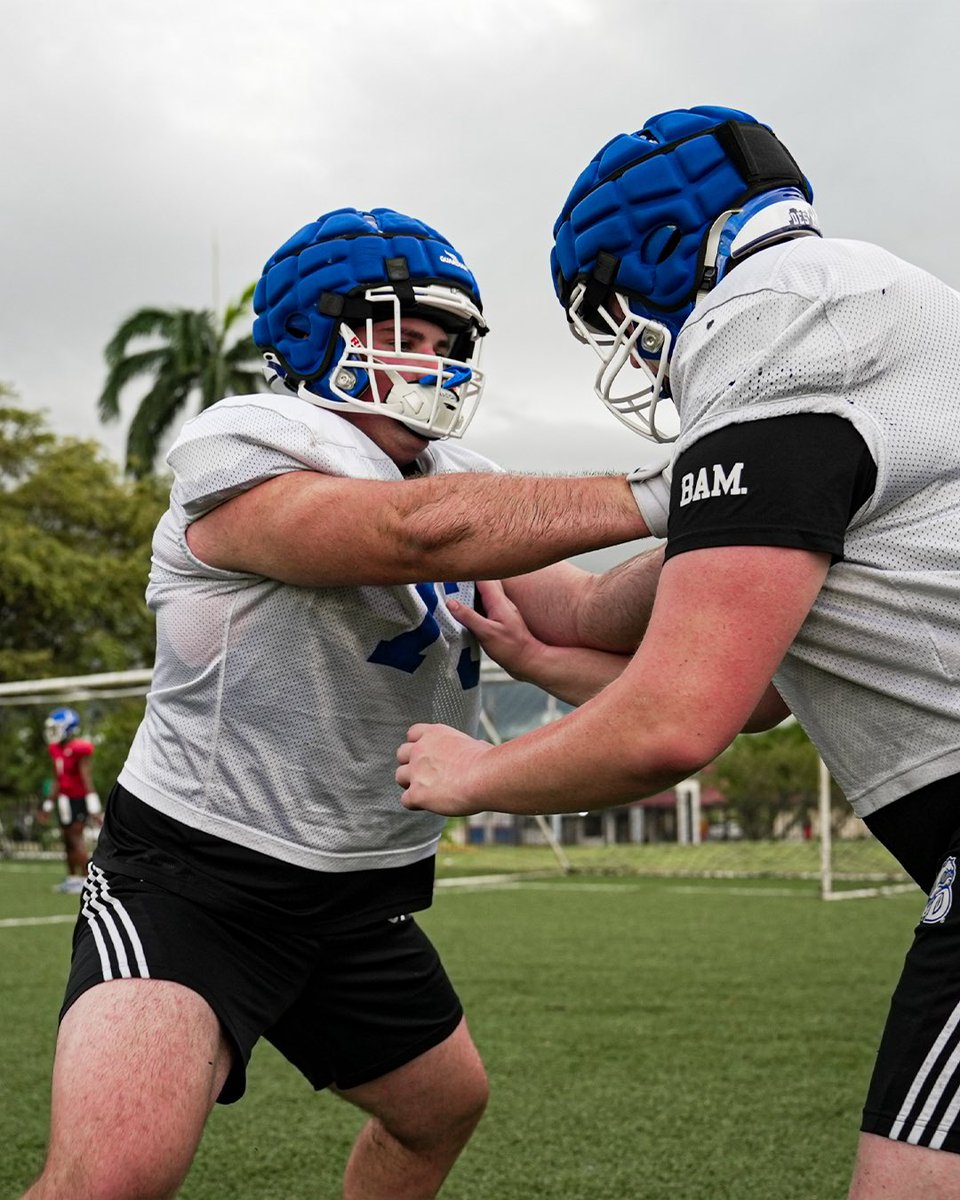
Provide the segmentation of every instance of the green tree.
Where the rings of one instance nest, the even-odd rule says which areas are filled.
[[[194,400],[198,412],[229,394],[245,394],[266,388],[259,366],[260,353],[249,333],[230,342],[230,335],[241,318],[248,315],[254,288],[252,283],[238,300],[230,304],[220,320],[211,310],[142,308],[123,321],[104,351],[109,374],[97,404],[101,420],[107,422],[119,418],[121,393],[134,381],[146,376],[153,381],[146,395],[141,399],[127,432],[126,469],[135,477],[143,477],[152,471],[165,434]]]
[[[716,761],[714,778],[718,787],[727,796],[730,814],[735,815],[747,838],[758,839],[781,835],[792,825],[804,822],[816,806],[818,790],[818,761],[815,749],[800,726],[795,722],[758,734],[740,735]]]
[[[0,681],[66,676],[148,666],[153,660],[154,624],[144,598],[153,529],[166,504],[167,483],[150,475],[139,480],[125,479],[96,443],[58,438],[47,429],[41,416],[13,406],[11,390],[0,385]],[[43,706],[0,706],[0,802],[35,793],[49,769],[41,734]]]

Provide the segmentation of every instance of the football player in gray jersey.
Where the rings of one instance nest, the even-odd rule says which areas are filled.
[[[658,442],[675,441],[663,570],[647,634],[623,673],[608,659],[610,683],[597,696],[564,662],[568,652],[543,644],[496,584],[481,584],[487,614],[460,614],[493,656],[581,707],[554,724],[495,748],[438,725],[416,725],[397,754],[407,807],[444,813],[570,811],[616,804],[672,786],[713,760],[741,730],[767,728],[793,710],[858,814],[930,896],[896,989],[865,1106],[850,1200],[924,1200],[960,1194],[960,905],[952,903],[960,841],[960,353],[960,295],[938,279],[873,245],[821,237],[808,180],[769,127],[734,109],[705,107],[660,113],[637,132],[612,138],[581,173],[556,223],[551,271],[572,332],[599,355],[595,393],[624,425]]]
[[[330,1087],[369,1115],[345,1168],[345,1200],[419,1200],[434,1196],[484,1110],[488,1084],[455,991],[412,913],[429,906],[442,817],[403,809],[394,777],[396,748],[411,721],[441,721],[473,733],[478,715],[479,647],[459,618],[474,605],[474,579],[501,578],[525,625],[546,641],[591,649],[590,673],[626,659],[639,640],[660,564],[657,550],[597,577],[560,560],[571,554],[647,536],[665,508],[664,479],[510,477],[459,444],[481,393],[480,345],[487,328],[476,283],[457,251],[434,228],[391,210],[340,209],[300,229],[267,263],[256,291],[254,337],[263,349],[272,392],[223,400],[187,423],[167,459],[175,475],[169,506],[155,533],[148,600],[157,617],[157,660],[144,718],[107,809],[103,831],[86,880],[57,1044],[49,1151],[31,1200],[95,1200],[173,1196],[185,1177],[212,1104],[239,1098],[252,1045],[266,1037],[318,1089]]]

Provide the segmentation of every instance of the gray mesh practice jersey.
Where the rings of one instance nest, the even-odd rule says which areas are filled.
[[[695,311],[678,338],[670,376],[682,418],[678,454],[709,433],[736,423],[800,413],[833,413],[853,422],[878,466],[875,493],[852,518],[845,537],[844,559],[831,567],[818,598],[775,677],[776,686],[809,735],[860,817],[929,783],[960,770],[960,295],[935,278],[874,246],[856,242],[805,238],[763,251],[738,266]],[[672,504],[709,502],[710,487],[750,489],[749,476],[732,461],[693,488],[674,488]]]
[[[474,733],[479,713],[479,649],[473,637],[448,613],[444,599],[451,594],[469,606],[475,597],[473,581],[426,581],[417,585],[302,588],[258,575],[212,568],[193,556],[184,537],[190,523],[233,496],[287,471],[304,470],[370,480],[400,480],[400,471],[375,444],[342,417],[294,397],[258,395],[222,400],[186,424],[167,459],[175,475],[169,508],[156,529],[147,601],[157,618],[157,657],[146,712],[119,780],[141,800],[184,824],[299,866],[330,872],[402,866],[433,854],[445,818],[403,809],[394,779],[396,750],[413,722],[439,722]],[[455,444],[436,442],[418,460],[424,474],[498,470],[491,462]],[[356,517],[344,510],[340,517],[347,526]]]

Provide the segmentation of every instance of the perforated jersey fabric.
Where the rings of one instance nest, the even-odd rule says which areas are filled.
[[[157,657],[146,712],[118,781],[143,801],[182,823],[293,864],[328,873],[402,866],[433,854],[444,822],[438,815],[404,810],[394,778],[396,749],[412,722],[440,722],[474,733],[479,715],[479,650],[474,638],[446,611],[445,595],[473,604],[473,581],[382,587],[297,588],[254,574],[214,569],[193,556],[184,537],[188,525],[223,501],[283,472],[306,469],[351,478],[400,480],[400,471],[376,445],[342,417],[293,397],[258,395],[223,400],[187,423],[167,458],[175,476],[169,509],[156,528],[147,600],[157,619]],[[499,469],[464,447],[436,442],[418,460],[425,474]]]
[[[845,559],[831,567],[818,598],[775,678],[776,686],[810,736],[858,815],[864,816],[921,787],[960,770],[960,295],[936,278],[877,247],[859,242],[807,238],[763,251],[738,266],[690,316],[678,339],[670,377],[681,416],[678,455],[709,432],[741,422],[806,412],[833,413],[852,421],[878,466],[873,497],[852,518],[845,539]]]

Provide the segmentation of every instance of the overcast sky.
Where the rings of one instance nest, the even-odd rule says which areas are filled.
[[[3,241],[0,374],[29,409],[45,409],[58,433],[97,438],[119,460],[125,428],[98,424],[95,401],[105,376],[101,350],[121,320],[141,305],[221,307],[258,276],[265,258],[298,227],[335,206],[387,206],[418,216],[444,231],[478,276],[491,329],[484,352],[489,384],[467,442],[512,468],[539,470],[626,469],[645,459],[644,445],[592,397],[593,355],[570,338],[550,285],[548,259],[553,221],[575,177],[604,141],[665,109],[710,102],[746,109],[772,126],[808,174],[826,233],[872,240],[960,285],[957,123],[960,5],[953,0],[465,0],[151,0],[0,0],[3,28],[0,217]],[[132,391],[124,408],[128,419],[139,396]]]

